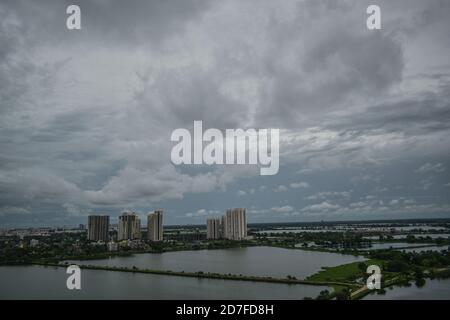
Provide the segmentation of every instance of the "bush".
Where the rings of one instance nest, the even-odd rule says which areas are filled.
[[[339,300],[349,300],[351,295],[350,294],[350,290],[348,288],[344,288],[344,289],[337,293],[336,295],[336,299]]]

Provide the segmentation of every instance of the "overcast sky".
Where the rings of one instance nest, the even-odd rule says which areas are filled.
[[[147,212],[161,208],[165,211],[164,224],[198,224],[230,207],[246,207],[249,222],[450,217],[450,0],[337,1],[305,0],[197,0],[143,1],[38,1],[0,0],[0,227],[86,224],[88,214],[110,214],[113,223],[123,209],[134,210],[144,217]],[[276,176],[261,176],[255,166],[173,166],[170,160],[171,132],[177,128],[192,128],[194,120],[202,120],[204,128],[280,128],[280,170]],[[366,7],[375,2],[382,9],[382,30],[369,31],[366,27]],[[82,30],[69,31],[66,27],[66,6],[77,3],[81,8]]]

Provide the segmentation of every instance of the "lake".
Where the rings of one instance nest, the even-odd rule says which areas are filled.
[[[0,299],[134,299],[138,300],[151,299],[258,299],[266,300],[271,299],[301,299],[305,297],[315,298],[324,288],[332,292],[331,288],[320,286],[278,284],[254,282],[217,280],[146,274],[92,270],[81,270],[81,290],[67,290],[66,285],[67,275],[64,268],[36,266],[1,266],[0,271]]]
[[[414,284],[410,287],[400,287],[394,286],[392,290],[386,288],[386,295],[371,294],[363,298],[363,300],[448,300],[450,297],[450,279],[446,279],[438,280],[439,279],[429,280],[427,278],[425,287],[419,288]]]
[[[79,261],[70,261],[73,263],[106,266],[133,267],[161,270],[196,272],[196,271],[262,276],[269,276],[283,278],[289,275],[302,279],[321,270],[321,266],[335,266],[352,262],[365,260],[363,256],[358,257],[340,254],[308,251],[297,249],[289,249],[270,247],[247,247],[239,248],[209,250],[165,252],[160,254],[151,253],[134,255],[129,257],[114,257],[107,259]]]

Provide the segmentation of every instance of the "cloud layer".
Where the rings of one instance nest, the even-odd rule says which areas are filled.
[[[250,221],[430,216],[449,216],[450,148],[450,66],[449,60],[450,6],[448,1],[381,1],[383,30],[370,32],[365,26],[367,1],[346,0],[226,1],[187,0],[179,1],[133,1],[125,5],[116,1],[78,1],[82,11],[82,31],[68,31],[65,27],[67,1],[6,1],[0,4],[0,188],[0,225],[71,224],[84,221],[84,216],[92,212],[105,212],[115,215],[127,207],[143,213],[157,206],[166,209],[168,223],[196,223],[229,207],[248,206]],[[259,177],[257,168],[249,166],[175,167],[170,163],[170,133],[178,127],[192,128],[193,120],[202,120],[205,126],[215,128],[281,128],[280,174],[271,178]]]

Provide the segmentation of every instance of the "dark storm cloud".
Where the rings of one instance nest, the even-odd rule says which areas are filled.
[[[363,130],[384,129],[389,132],[396,131],[407,132],[411,134],[430,133],[435,132],[446,131],[450,130],[450,73],[444,77],[439,77],[441,83],[437,92],[422,92],[420,96],[394,98],[390,101],[375,105],[349,115],[347,118],[337,119],[338,124],[337,128],[345,128],[349,130]],[[421,79],[426,80],[426,76]]]
[[[366,98],[376,96],[401,79],[403,67],[402,51],[400,45],[388,36],[357,36],[348,31],[337,30],[330,26],[330,30],[323,31],[328,35],[311,50],[307,50],[306,56],[298,69],[276,70],[273,75],[274,83],[272,96],[268,99],[261,116],[271,121],[280,118],[280,124],[291,124],[294,126],[299,124],[305,113],[315,115],[320,118],[324,117],[324,113],[331,111],[362,96]],[[382,55],[384,59],[378,59]]]
[[[136,94],[135,101],[138,107],[147,117],[151,117],[153,123],[157,126],[161,124],[171,130],[181,127],[191,127],[194,120],[202,119],[208,127],[224,129],[248,122],[248,106],[241,102],[231,98],[225,93],[220,91],[220,86],[222,81],[221,76],[213,70],[206,72],[199,70],[182,69],[177,71],[169,70],[161,75],[152,80],[152,84],[143,83],[144,89]]]
[[[153,1],[139,0],[129,1],[125,6],[121,1],[107,0],[79,0],[75,1],[63,0],[44,0],[40,1],[16,0],[4,0],[1,5],[2,10],[18,18],[23,25],[22,34],[30,37],[36,43],[56,43],[60,41],[78,40],[76,34],[69,33],[65,27],[67,17],[66,8],[73,4],[80,6],[82,13],[82,27],[86,29],[84,40],[97,41],[111,45],[130,45],[145,41],[157,44],[165,38],[168,34],[182,31],[186,23],[199,17],[213,1],[201,0],[175,0],[169,1],[157,0]]]
[[[401,80],[404,67],[402,44],[396,39],[392,29],[376,33],[370,32],[361,26],[363,20],[359,13],[365,11],[367,2],[305,1],[297,6],[299,18],[295,22],[293,30],[289,33],[282,29],[273,35],[274,50],[266,58],[271,67],[269,77],[273,78],[273,90],[265,101],[261,116],[271,121],[278,119],[282,125],[289,124],[294,127],[315,119],[320,122],[327,117],[325,113],[342,109],[360,99],[366,100],[379,95]],[[276,62],[284,55],[295,55],[292,64],[283,65]],[[296,30],[302,30],[301,46],[291,46]]]

